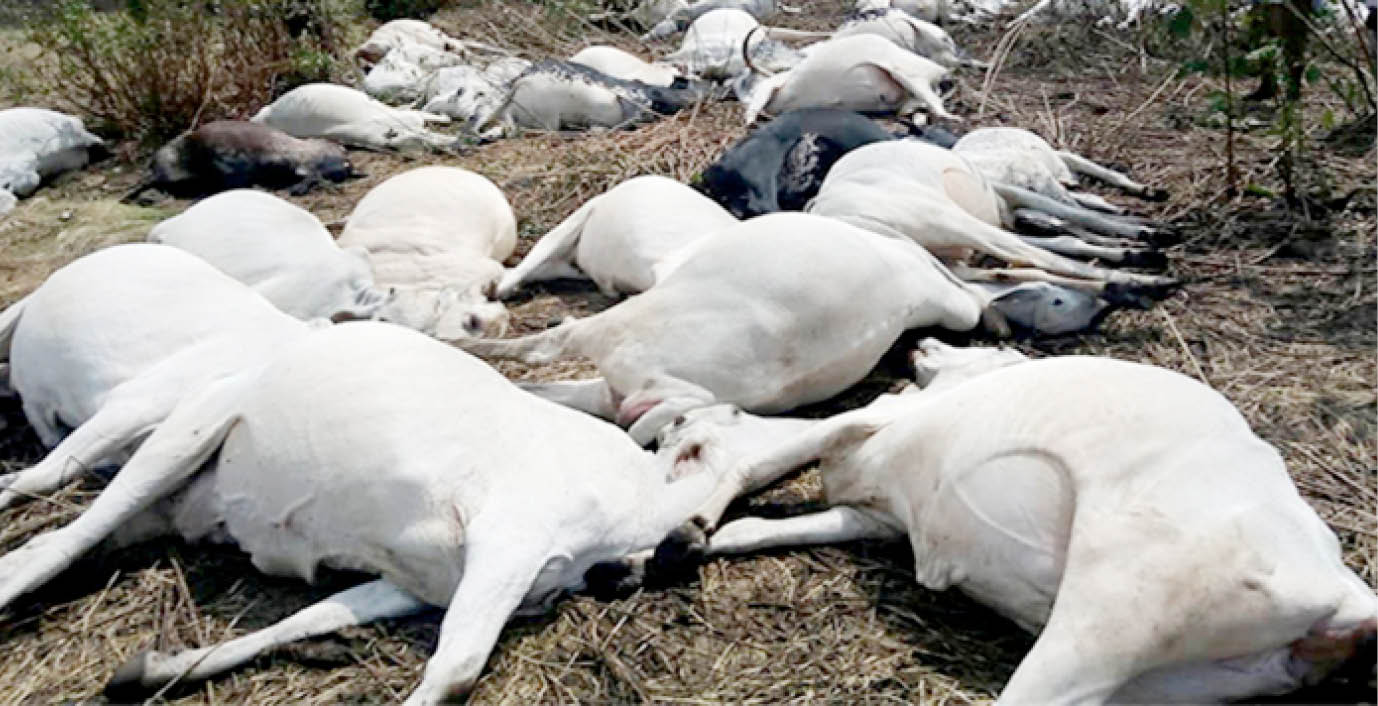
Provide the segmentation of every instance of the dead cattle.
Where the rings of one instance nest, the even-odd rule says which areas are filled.
[[[346,627],[447,605],[434,655],[406,704],[420,706],[450,701],[472,688],[510,617],[545,610],[568,589],[580,589],[594,564],[650,548],[706,496],[717,475],[711,454],[646,453],[614,426],[524,393],[483,362],[401,327],[357,321],[325,329],[278,348],[273,360],[199,391],[161,424],[86,512],[67,526],[36,536],[0,560],[0,610],[44,584],[101,541],[113,546],[159,536],[234,543],[266,574],[312,580],[321,566],[365,572],[381,577],[332,596],[261,630],[218,644],[176,653],[142,652],[115,671],[106,693],[118,702],[137,700],[169,684],[203,680],[251,661],[277,646]],[[531,443],[530,429],[540,429],[541,443]]]
[[[696,182],[697,188],[741,219],[782,210],[800,211],[814,197],[832,165],[846,153],[865,144],[892,139],[892,135],[871,120],[852,111],[827,108],[807,108],[788,112],[756,130],[735,144],[704,170]]]
[[[121,462],[179,403],[219,378],[254,365],[287,341],[308,331],[306,324],[282,312],[258,294],[188,252],[164,245],[134,244],[111,247],[78,259],[55,272],[36,290],[0,314],[0,355],[8,364],[9,383],[22,399],[25,416],[45,446],[53,449],[38,465],[0,477],[0,509],[56,490],[91,467]],[[0,571],[0,582],[10,574]]]
[[[1039,636],[1000,694],[999,704],[1210,703],[1285,692],[1322,678],[1378,629],[1378,598],[1343,562],[1337,537],[1299,495],[1277,450],[1257,436],[1229,400],[1194,380],[1162,368],[1099,357],[1072,356],[1026,361],[1016,352],[957,350],[929,340],[914,356],[922,377],[932,381],[924,392],[900,395],[823,421],[793,420],[780,434],[765,431],[783,422],[709,410],[694,413],[666,434],[669,445],[728,435],[738,441],[736,460],[713,495],[656,553],[671,565],[686,555],[756,551],[767,547],[907,536],[913,551],[915,580],[929,590],[959,589]],[[830,510],[779,520],[744,518],[713,531],[730,499],[817,460]],[[743,439],[782,439],[741,454]]]
[[[618,79],[579,63],[545,60],[534,65],[511,82],[505,99],[491,114],[475,122],[474,130],[487,137],[521,128],[555,131],[565,128],[616,127],[675,113],[704,97],[703,91],[690,88],[669,88],[647,84],[639,81]],[[492,131],[488,127],[495,123],[499,124]]]
[[[324,139],[299,139],[275,128],[244,121],[215,121],[180,135],[158,150],[151,163],[149,176],[122,199],[128,202],[152,187],[182,198],[202,196],[227,190],[257,186],[272,189],[288,188],[293,195],[300,195],[325,182],[339,182],[359,176],[341,146]]]
[[[872,34],[859,34],[833,39],[810,47],[804,60],[788,71],[770,76],[752,90],[745,115],[745,123],[752,124],[760,114],[778,115],[789,110],[812,107],[829,107],[881,114],[895,114],[906,118],[923,109],[935,117],[955,119],[945,108],[940,93],[948,90],[947,69],[935,62],[901,48],[886,38]],[[751,39],[749,35],[743,46],[749,46]]]
[[[653,288],[593,316],[567,322],[539,334],[511,340],[465,339],[456,344],[482,355],[542,363],[574,355],[592,359],[603,378],[542,384],[527,389],[624,425],[638,442],[648,443],[662,426],[685,410],[727,401],[755,411],[771,414],[828,398],[862,379],[904,330],[925,325],[968,331],[980,322],[987,300],[958,280],[925,251],[906,242],[879,237],[836,221],[805,214],[779,213],[754,218],[698,240],[664,264]]]
[[[100,138],[88,132],[79,118],[45,109],[25,107],[0,110],[0,191],[7,192],[15,197],[26,197],[35,191],[42,182],[64,172],[82,168],[90,161],[93,151],[103,149],[104,143]],[[0,202],[0,215],[3,215],[3,204],[14,204],[10,198]]]

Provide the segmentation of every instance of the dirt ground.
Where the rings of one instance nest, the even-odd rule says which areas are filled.
[[[978,113],[982,74],[964,72],[953,111],[967,116],[962,126],[1013,125],[1036,130],[1058,146],[1128,170],[1141,181],[1171,190],[1168,201],[1148,204],[1095,186],[1092,190],[1181,230],[1183,243],[1169,249],[1172,270],[1187,286],[1151,311],[1117,312],[1096,333],[1015,342],[1031,356],[1084,352],[1158,364],[1204,380],[1234,402],[1261,436],[1280,449],[1300,490],[1341,539],[1347,565],[1375,584],[1378,398],[1375,394],[1375,164],[1372,143],[1342,153],[1313,131],[1314,156],[1331,170],[1339,193],[1360,189],[1346,209],[1318,222],[1280,211],[1265,197],[1227,196],[1223,171],[1224,132],[1202,122],[1215,79],[1176,75],[1177,62],[1154,58],[1142,37],[1086,26],[1035,30],[1024,37]],[[1033,640],[1014,625],[955,592],[933,593],[917,587],[905,543],[855,543],[707,562],[694,582],[606,602],[575,595],[541,618],[516,620],[506,628],[472,697],[473,703],[626,702],[721,703],[846,702],[969,703],[993,699]],[[160,541],[112,555],[87,558],[0,617],[0,704],[95,700],[115,667],[138,650],[202,646],[256,629],[361,579],[332,573],[315,586],[261,576],[238,552]],[[635,174],[656,173],[686,180],[744,132],[737,103],[710,104],[627,132],[524,137],[483,146],[459,157],[356,154],[368,178],[294,199],[327,222],[342,220],[365,191],[396,172],[431,163],[458,164],[490,177],[506,191],[521,222],[518,254],[586,199]],[[181,703],[368,703],[400,701],[415,684],[438,635],[439,613],[358,628],[279,651],[225,677],[161,695]],[[114,203],[138,177],[139,165],[109,161],[59,179],[0,222],[0,302],[11,304],[64,262],[108,244],[142,239],[153,223],[189,205],[172,199],[144,209]],[[520,48],[533,56],[567,54],[582,43],[607,42],[642,50],[631,36],[584,27],[565,10],[510,1],[445,10],[433,21],[452,34]],[[0,515],[0,551],[71,520],[100,491],[99,477]],[[593,313],[614,304],[589,286],[564,282],[534,287],[511,306],[516,333],[538,330],[564,315]],[[732,509],[781,516],[818,507],[820,485],[813,470]],[[20,469],[43,455],[16,402],[6,401],[0,447],[4,470]],[[821,416],[854,407],[899,384],[907,371],[889,361],[856,388],[805,412]],[[1245,183],[1272,180],[1272,136],[1260,130],[1239,134],[1236,149]],[[1363,677],[1290,696],[1282,702],[1374,702],[1373,682]],[[815,0],[777,24],[806,29],[835,27],[845,10],[838,0]],[[591,365],[576,361],[539,367],[500,366],[512,378],[543,380],[589,376]],[[963,27],[954,34],[978,56],[987,56],[1000,30]],[[1324,110],[1326,98],[1314,89],[1308,111]]]

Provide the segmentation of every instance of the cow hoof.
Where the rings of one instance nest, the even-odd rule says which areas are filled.
[[[1111,304],[1120,307],[1127,307],[1148,310],[1154,302],[1164,299],[1182,285],[1180,281],[1161,278],[1162,282],[1152,283],[1130,282],[1113,282],[1106,284],[1100,296]]]
[[[587,570],[584,577],[586,591],[597,600],[608,600],[625,597],[642,586],[645,581],[645,566],[635,566],[626,560],[597,562]]]
[[[1181,233],[1173,227],[1160,224],[1155,225],[1141,229],[1141,239],[1156,248],[1163,248],[1182,243],[1183,239]]]
[[[1168,260],[1164,252],[1157,250],[1127,251],[1121,264],[1128,267],[1157,270],[1165,270],[1168,265]]]
[[[1145,200],[1155,202],[1164,202],[1169,198],[1169,194],[1166,189],[1158,188],[1149,188],[1140,196]]]
[[[685,574],[697,567],[705,556],[708,542],[707,533],[700,524],[691,519],[672,531],[657,547],[647,569],[647,580],[654,578],[659,582]]]
[[[143,683],[144,677],[148,671],[150,662],[155,652],[151,650],[143,650],[127,660],[117,669],[104,688],[104,694],[111,702],[120,703],[141,702],[152,695],[157,689]]]

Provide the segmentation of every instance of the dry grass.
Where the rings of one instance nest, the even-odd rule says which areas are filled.
[[[1174,269],[1191,283],[1153,312],[1119,312],[1097,334],[1019,343],[1032,354],[1093,353],[1149,362],[1204,378],[1234,402],[1262,436],[1280,448],[1302,493],[1340,536],[1347,563],[1372,585],[1378,580],[1375,358],[1375,250],[1374,155],[1325,157],[1338,178],[1366,188],[1350,209],[1324,224],[1311,225],[1271,212],[1263,200],[1224,198],[1220,132],[1194,125],[1212,84],[1198,77],[1164,80],[1169,67],[1089,31],[1065,29],[1055,36],[1029,36],[1011,61],[978,124],[1024,125],[1098,160],[1127,166],[1143,181],[1172,189],[1169,202],[1133,206],[1182,226],[1186,241],[1171,252]],[[859,543],[708,562],[694,584],[606,602],[575,596],[546,617],[509,624],[473,696],[474,703],[625,702],[980,702],[996,694],[1032,641],[1007,622],[954,592],[937,594],[918,589],[904,543]],[[141,648],[199,646],[264,625],[358,579],[334,574],[317,587],[262,577],[236,552],[158,543],[84,561],[0,618],[0,704],[89,700],[119,662]],[[520,252],[585,199],[636,173],[661,173],[685,179],[741,133],[737,106],[724,103],[627,131],[571,137],[535,136],[485,146],[459,158],[359,155],[369,178],[297,200],[327,221],[343,218],[364,191],[395,172],[436,161],[478,170],[503,186],[520,218]],[[173,696],[187,703],[394,702],[414,685],[437,637],[433,615],[350,630],[261,659],[250,667]],[[54,234],[107,223],[97,209],[136,178],[105,164],[43,192],[51,203],[24,202],[0,231],[6,302],[29,289],[60,264],[93,246],[138,235],[138,228],[103,231],[110,240]],[[436,21],[458,35],[525,47],[531,55],[567,55],[583,35],[596,42],[606,36],[541,6],[497,3],[445,11]],[[0,550],[71,519],[101,485],[94,479],[53,498],[0,514]],[[584,285],[558,283],[539,287],[512,307],[518,330],[537,330],[559,316],[595,312],[613,303]],[[732,509],[780,515],[817,507],[817,472],[810,472]],[[855,389],[807,412],[824,414],[855,406],[895,384],[903,370],[887,365]],[[11,404],[0,455],[18,467],[42,453]],[[1251,180],[1269,179],[1269,136],[1249,133],[1241,138],[1240,165]],[[555,379],[589,374],[587,362],[537,367],[503,366],[514,378]],[[838,3],[813,2],[791,27],[827,27],[840,13]],[[1373,700],[1372,686],[1358,688],[1293,696],[1297,702]],[[974,110],[979,76],[965,76],[965,109]],[[72,221],[53,223],[52,212],[74,203]],[[992,32],[965,40],[979,50],[995,42]],[[616,43],[637,47],[624,33]]]

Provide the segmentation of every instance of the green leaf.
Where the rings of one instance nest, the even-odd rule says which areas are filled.
[[[1321,72],[1319,66],[1311,65],[1307,67],[1304,76],[1305,83],[1312,84],[1318,82],[1321,78]]]
[[[1173,16],[1169,22],[1168,28],[1172,35],[1179,38],[1184,38],[1189,35],[1194,24],[1194,14],[1192,10],[1189,6],[1182,6]]]
[[[1202,59],[1195,59],[1183,62],[1182,69],[1184,73],[1205,73],[1209,68],[1209,61]]]
[[[1271,199],[1278,197],[1276,192],[1264,186],[1254,183],[1250,183],[1244,187],[1245,194]]]
[[[1216,90],[1208,94],[1208,105],[1211,112],[1221,112],[1225,111],[1228,105],[1228,96],[1223,91]]]
[[[1327,130],[1333,130],[1336,125],[1336,119],[1333,110],[1328,108],[1322,113],[1321,118],[1322,126]]]

